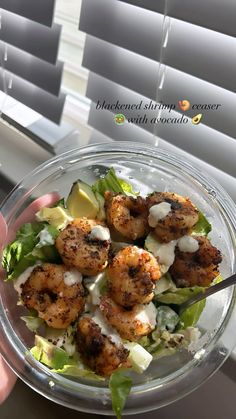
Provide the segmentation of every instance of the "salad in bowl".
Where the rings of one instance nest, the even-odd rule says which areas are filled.
[[[33,221],[22,225],[17,231],[15,239],[3,250],[2,265],[5,271],[5,280],[12,283],[18,295],[18,305],[26,308],[27,312],[21,319],[29,330],[35,334],[34,345],[28,349],[33,357],[56,374],[104,382],[109,386],[114,413],[120,418],[135,375],[146,373],[160,359],[179,352],[193,353],[202,333],[196,325],[205,308],[205,301],[201,301],[180,314],[179,306],[193,296],[212,284],[221,280],[220,269],[222,253],[208,236],[212,228],[209,221],[188,196],[181,195],[174,190],[166,192],[155,190],[146,194],[137,190],[111,167],[91,185],[81,178],[68,187],[68,194],[50,206],[43,207],[37,212]]]

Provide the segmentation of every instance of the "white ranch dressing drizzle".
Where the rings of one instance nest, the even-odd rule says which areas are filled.
[[[92,228],[90,235],[91,238],[96,239],[103,241],[111,240],[110,239],[110,232],[108,228],[100,225],[97,225]]]
[[[64,273],[64,281],[65,285],[69,286],[73,286],[74,285],[82,282],[82,274],[78,271],[75,269],[71,269],[71,270]]]
[[[148,222],[150,226],[151,227],[155,228],[157,226],[158,222],[164,218],[170,213],[171,209],[171,204],[167,202],[163,202],[152,206],[149,211]]]
[[[185,252],[194,253],[199,249],[199,245],[198,241],[191,236],[186,236],[188,235],[181,237],[178,241],[178,247],[181,252]]]

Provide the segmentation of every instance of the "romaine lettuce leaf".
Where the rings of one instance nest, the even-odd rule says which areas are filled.
[[[74,377],[86,378],[98,381],[102,381],[106,380],[102,377],[96,374],[91,370],[84,368],[83,364],[76,364],[70,363],[72,364],[65,365],[60,369],[54,369],[53,372],[63,375]]]
[[[179,288],[175,290],[177,291],[171,292],[166,292],[162,294],[155,296],[155,301],[156,301],[163,304],[170,304],[179,305],[185,302],[195,295],[204,290],[204,289],[205,288],[196,286],[194,287]]]
[[[54,205],[51,206],[51,208],[59,207],[63,207],[61,208],[66,209],[65,199],[63,198],[61,198],[61,199],[57,201]]]
[[[169,292],[169,291],[155,297],[155,302],[159,303],[171,305],[180,305],[188,300],[195,295],[203,291],[206,288],[196,286],[194,287],[184,288],[180,288],[173,292]],[[205,300],[202,300],[189,308],[182,313],[179,318],[179,323],[183,329],[184,328],[195,325],[199,319],[202,312],[205,306]]]
[[[199,212],[199,217],[198,221],[195,225],[192,230],[192,234],[195,235],[202,235],[207,236],[210,232],[212,229],[212,227],[208,220],[206,218],[204,214],[200,211]]]
[[[55,239],[59,233],[59,232],[56,228],[51,226],[46,223],[38,222],[24,224],[16,234],[16,239],[5,248],[3,252],[2,265],[7,274],[7,280],[15,279],[29,267],[34,265],[38,261],[56,262],[60,260],[59,255],[54,245],[47,245],[40,247],[37,246],[40,240],[39,235],[42,230],[47,229],[48,233]]]
[[[121,179],[117,177],[114,169],[110,168],[105,176],[97,181],[92,187],[92,189],[94,193],[98,192],[99,193],[103,196],[106,191],[110,191],[116,193],[139,195],[133,191],[132,185]]]
[[[117,419],[121,419],[122,412],[124,408],[126,401],[127,398],[131,390],[132,384],[132,379],[124,374],[124,371],[120,371],[118,370],[111,375],[109,382],[109,387],[111,391],[112,403],[113,411],[116,413]]]
[[[22,316],[21,319],[22,320],[25,322],[26,326],[30,331],[35,332],[38,330],[40,326],[44,324],[44,321],[40,318],[37,316],[30,315],[26,316]]]
[[[180,316],[180,322],[181,328],[187,329],[186,328],[188,327],[195,326],[199,319],[204,309],[206,304],[206,300],[202,300],[197,303],[191,306],[183,312]]]

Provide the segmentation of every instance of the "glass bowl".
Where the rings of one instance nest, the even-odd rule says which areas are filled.
[[[117,142],[106,144],[100,144],[73,150],[51,160],[42,165],[24,179],[12,192],[2,204],[1,211],[9,228],[34,199],[55,190],[62,196],[67,196],[73,181],[81,179],[88,183],[93,183],[107,167],[113,166],[120,176],[133,184],[134,188],[144,194],[157,190],[162,191],[171,191],[188,196],[206,216],[213,226],[212,241],[222,252],[224,260],[221,266],[221,272],[224,278],[235,272],[236,206],[224,190],[198,168],[193,167],[177,155],[152,147],[129,142]],[[235,288],[231,287],[207,299],[207,303],[198,325],[203,333],[194,353],[183,351],[153,362],[147,371],[142,375],[134,374],[134,383],[131,394],[127,401],[124,414],[134,414],[149,411],[169,404],[183,397],[195,389],[215,372],[220,367],[236,344],[235,326],[236,322],[235,299]],[[12,284],[0,281],[0,351],[7,362],[21,379],[40,394],[59,404],[81,411],[108,415],[112,413],[109,389],[106,384],[83,380],[78,381],[55,374],[34,359],[27,350],[33,345],[34,336],[20,319],[23,308],[16,305],[17,296]]]

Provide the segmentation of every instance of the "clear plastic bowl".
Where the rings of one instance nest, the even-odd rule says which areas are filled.
[[[193,167],[178,156],[157,148],[128,142],[101,144],[74,150],[57,157],[42,165],[23,180],[6,199],[2,206],[1,210],[9,229],[32,200],[49,192],[58,191],[61,196],[67,196],[72,183],[79,178],[92,184],[107,167],[113,166],[119,174],[133,184],[136,189],[145,194],[154,190],[171,191],[188,196],[206,216],[213,226],[212,241],[222,251],[224,260],[221,266],[221,272],[224,278],[235,272],[236,206],[224,190],[200,170]],[[195,389],[215,372],[220,367],[236,344],[235,326],[236,322],[235,301],[235,288],[231,287],[207,299],[207,304],[198,324],[203,334],[194,354],[182,351],[173,356],[154,361],[143,375],[134,375],[134,385],[126,405],[124,414],[133,414],[149,411],[169,404],[183,397]],[[34,336],[29,332],[20,318],[23,308],[16,305],[17,296],[12,284],[0,281],[0,351],[7,362],[22,380],[39,393],[55,402],[80,411],[110,415],[112,411],[108,388],[106,384],[83,380],[78,381],[55,374],[38,362],[29,353],[27,349],[33,345]]]

